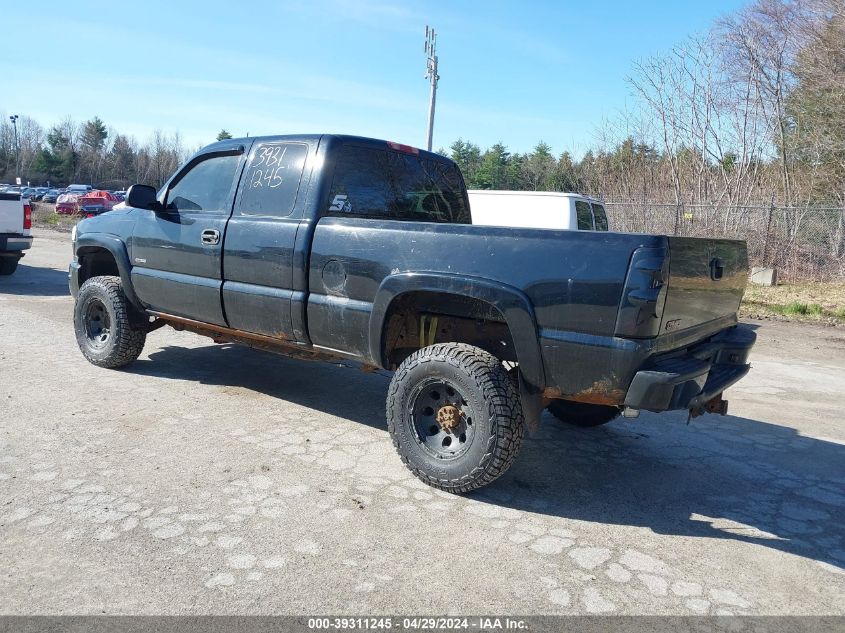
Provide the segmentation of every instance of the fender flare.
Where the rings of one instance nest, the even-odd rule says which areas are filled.
[[[85,255],[79,252],[86,248],[98,248],[108,251],[113,257],[116,263],[122,283],[124,293],[129,301],[134,307],[143,312],[145,308],[136,295],[131,279],[131,266],[125,243],[119,238],[113,235],[98,233],[86,233],[77,237],[74,254],[78,257]]]
[[[530,300],[521,290],[494,280],[479,277],[431,272],[409,272],[390,275],[383,280],[376,294],[370,319],[369,341],[371,358],[385,368],[386,362],[383,353],[382,339],[386,317],[393,302],[404,294],[423,291],[471,297],[492,305],[503,315],[512,337],[523,380],[532,392],[539,393],[545,388],[545,377],[534,310]]]

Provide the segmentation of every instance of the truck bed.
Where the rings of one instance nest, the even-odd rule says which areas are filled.
[[[346,218],[322,218],[315,229],[311,254],[307,319],[311,341],[321,347],[348,351],[368,362],[379,364],[371,344],[370,322],[377,292],[388,276],[420,271],[482,279],[520,291],[533,306],[544,364],[545,382],[555,387],[554,395],[592,397],[604,404],[621,404],[635,372],[653,355],[688,347],[734,325],[747,269],[744,242],[606,232],[582,232],[369,220]],[[667,253],[668,275],[662,282],[654,280],[655,303],[666,302],[662,313],[652,315],[653,329],[639,337],[619,332],[619,309],[633,292],[631,276],[626,277],[634,251]],[[328,265],[343,271],[345,278],[340,288],[327,282],[324,271]],[[720,280],[711,279],[711,262],[717,255],[724,267]],[[633,306],[641,322],[660,305]]]

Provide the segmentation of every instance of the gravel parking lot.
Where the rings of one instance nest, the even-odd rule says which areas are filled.
[[[618,614],[845,614],[845,427],[841,408],[845,385],[845,335],[841,329],[760,323],[751,374],[728,393],[730,417],[705,416],[687,424],[686,414],[652,415],[593,429],[564,428],[547,414],[541,431],[527,439],[515,466],[497,483],[469,497],[457,497],[425,487],[403,467],[390,442],[384,419],[384,399],[389,376],[321,363],[300,362],[163,328],[151,334],[140,361],[122,371],[101,370],[85,362],[74,341],[65,272],[70,255],[69,235],[43,231],[13,277],[0,279],[0,610],[5,614],[310,614],[609,613]]]

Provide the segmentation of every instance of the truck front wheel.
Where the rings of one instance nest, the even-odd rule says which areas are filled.
[[[107,368],[114,368],[126,365],[137,359],[143,348],[146,337],[146,331],[133,326],[130,319],[130,314],[133,309],[126,299],[120,278],[115,276],[97,276],[89,279],[83,283],[77,296],[74,308],[74,325],[77,342],[85,358],[94,365]]]
[[[549,412],[556,418],[565,423],[581,427],[593,427],[605,424],[613,420],[621,414],[621,408],[612,406],[587,404],[578,402],[563,400],[554,400],[548,407]]]
[[[501,362],[491,354],[474,346],[458,343],[442,343],[423,348],[410,356],[401,364],[391,381],[387,399],[387,423],[395,446],[403,462],[420,480],[429,485],[452,493],[465,493],[489,484],[508,470],[518,453],[524,433],[523,413],[518,393]]]

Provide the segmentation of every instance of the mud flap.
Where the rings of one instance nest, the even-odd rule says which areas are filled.
[[[524,380],[521,372],[518,373],[519,392],[524,419],[526,427],[530,434],[534,434],[539,430],[540,426],[541,417],[544,410],[544,400],[541,392],[534,390],[531,385],[527,384]]]

